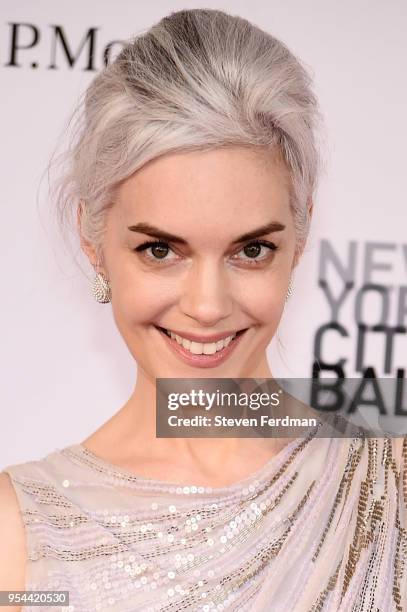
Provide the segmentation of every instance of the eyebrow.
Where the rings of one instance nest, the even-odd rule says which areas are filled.
[[[145,234],[149,236],[170,242],[182,244],[188,244],[187,240],[182,237],[175,235],[146,223],[141,222],[135,225],[128,226],[129,231]],[[266,234],[277,232],[284,230],[286,226],[279,222],[273,221],[258,228],[252,230],[240,236],[231,242],[232,244],[236,244],[257,238]]]

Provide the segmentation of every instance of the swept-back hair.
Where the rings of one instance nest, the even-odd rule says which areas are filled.
[[[194,9],[173,12],[144,32],[129,40],[114,61],[98,73],[80,99],[72,117],[74,128],[70,145],[63,155],[63,169],[54,185],[57,216],[62,227],[71,213],[75,219],[79,202],[83,208],[82,233],[100,255],[107,210],[114,204],[116,190],[122,182],[149,161],[165,153],[208,149],[232,145],[268,147],[272,152],[277,148],[289,172],[291,193],[290,203],[293,212],[297,239],[296,248],[302,251],[309,229],[309,212],[320,169],[320,156],[316,138],[320,115],[309,72],[281,41],[243,18],[217,10]]]

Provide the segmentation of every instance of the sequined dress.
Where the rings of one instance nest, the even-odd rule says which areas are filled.
[[[208,612],[212,610],[294,612],[350,612],[407,610],[406,550],[407,464],[407,438],[319,438],[311,436],[291,441],[259,470],[235,484],[220,488],[185,486],[138,476],[104,461],[79,443],[56,450],[39,460],[5,467],[16,490],[26,531],[28,554],[26,588],[31,590],[70,590],[70,607],[25,607],[24,610],[61,610],[78,612],[113,611],[177,612],[183,610]]]

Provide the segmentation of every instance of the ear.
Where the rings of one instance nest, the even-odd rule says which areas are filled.
[[[89,241],[84,238],[82,231],[82,218],[84,214],[83,206],[83,201],[80,201],[77,210],[77,222],[78,230],[80,238],[80,245],[82,250],[88,258],[90,263],[95,270],[99,271],[98,257],[95,248]]]
[[[291,272],[292,273],[298,264],[300,260],[302,253],[302,249],[301,251],[297,251],[297,252],[294,257],[292,265]]]
[[[297,252],[294,258],[292,266],[292,271],[297,266],[299,262],[305,247],[305,242],[301,250]],[[308,199],[307,204],[307,206],[310,220],[311,222],[312,217],[314,204],[312,196]]]
[[[314,204],[313,197],[310,197],[309,201],[308,199],[308,213],[309,211],[310,220],[312,219]]]

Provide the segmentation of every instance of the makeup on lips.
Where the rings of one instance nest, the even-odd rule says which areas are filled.
[[[213,367],[223,362],[232,353],[239,343],[247,328],[242,330],[202,336],[190,333],[179,333],[159,326],[155,326],[162,336],[165,341],[172,350],[187,363],[199,367]]]

